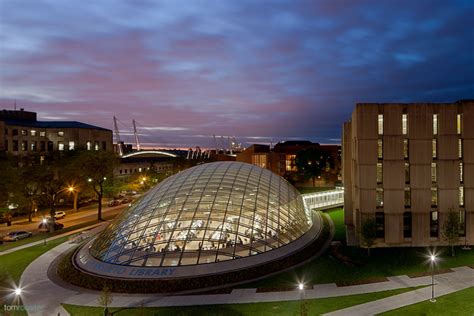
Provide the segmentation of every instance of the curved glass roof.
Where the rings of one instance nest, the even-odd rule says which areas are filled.
[[[90,252],[95,258],[108,263],[137,266],[175,266],[211,263],[245,257],[269,251],[289,243],[304,234],[310,227],[311,222],[306,215],[303,201],[298,191],[285,180],[272,172],[254,165],[238,162],[216,162],[201,165],[185,170],[167,179],[152,189],[131,207],[114,220],[98,237],[92,245]]]

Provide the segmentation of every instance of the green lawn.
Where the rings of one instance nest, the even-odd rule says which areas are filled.
[[[346,238],[346,229],[344,223],[344,213],[343,208],[337,208],[335,209],[329,210],[325,212],[329,215],[334,224],[335,228],[335,234],[333,238],[333,240],[338,241],[345,242]]]
[[[148,315],[153,315],[157,316],[164,315],[190,315],[194,316],[205,315],[221,315],[225,316],[242,315],[299,315],[302,307],[301,301],[281,301],[279,302],[219,305],[201,306],[179,307],[133,308],[115,308],[110,310],[117,316]],[[344,308],[402,293],[416,289],[414,288],[408,288],[374,293],[331,298],[304,300],[304,307],[307,311],[307,315],[317,315]],[[73,316],[86,316],[103,315],[103,309],[96,307],[88,307],[63,304],[64,308]]]
[[[464,316],[462,315],[470,316],[474,315],[474,287],[472,287],[467,289],[440,297],[438,297],[436,303],[432,303],[428,301],[422,302],[398,309],[381,314],[382,315],[437,315],[435,316],[441,315],[452,316],[450,315]]]

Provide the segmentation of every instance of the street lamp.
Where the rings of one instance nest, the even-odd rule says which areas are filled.
[[[22,289],[20,288],[15,288],[14,293],[16,296],[20,296],[22,293]]]
[[[430,301],[431,302],[433,303],[437,301],[436,300],[434,294],[434,269],[436,262],[436,256],[435,254],[431,254],[430,257],[430,264],[432,272],[432,289],[432,293]]]
[[[47,226],[47,219],[45,218],[43,218],[42,221],[44,232],[44,246],[46,246],[46,234],[48,229]]]

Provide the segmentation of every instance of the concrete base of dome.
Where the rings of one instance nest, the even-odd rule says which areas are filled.
[[[209,264],[188,266],[170,267],[130,267],[103,263],[94,258],[88,253],[89,243],[78,249],[67,259],[69,266],[58,269],[58,274],[67,281],[75,285],[101,290],[105,283],[114,292],[143,293],[176,293],[206,291],[220,288],[224,288],[262,278],[295,267],[321,253],[327,246],[331,237],[328,221],[317,214],[314,223],[320,223],[312,226],[310,230],[298,239],[289,244],[277,249],[250,257]]]

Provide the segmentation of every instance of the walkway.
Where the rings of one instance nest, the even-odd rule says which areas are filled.
[[[40,306],[42,310],[34,311],[29,311],[29,315],[56,315],[59,311],[63,316],[68,314],[61,306],[61,303],[90,306],[98,306],[99,291],[81,289],[70,285],[55,283],[48,278],[48,266],[54,259],[75,246],[68,243],[64,243],[44,254],[31,263],[23,273],[20,284],[25,290],[22,298],[25,306]],[[298,300],[302,297],[299,290],[279,292],[257,293],[255,289],[235,289],[229,294],[198,295],[178,296],[169,296],[154,294],[113,294],[113,300],[112,307],[137,307],[141,306],[150,307],[204,305],[266,302]],[[412,278],[406,276],[388,277],[388,281],[369,284],[339,287],[334,284],[326,284],[316,285],[304,292],[305,299],[324,298],[369,293],[431,284],[431,276]],[[339,311],[330,315],[364,315],[382,312],[428,299],[431,292],[428,287]],[[472,286],[474,282],[474,270],[467,267],[455,268],[453,272],[442,274],[435,276],[436,286],[436,295],[442,295],[454,292]]]
[[[344,203],[344,188],[340,187],[336,187],[335,189],[331,190],[324,191],[311,193],[301,194],[306,208],[310,210],[315,210],[319,211],[333,208],[338,207],[342,207]]]

